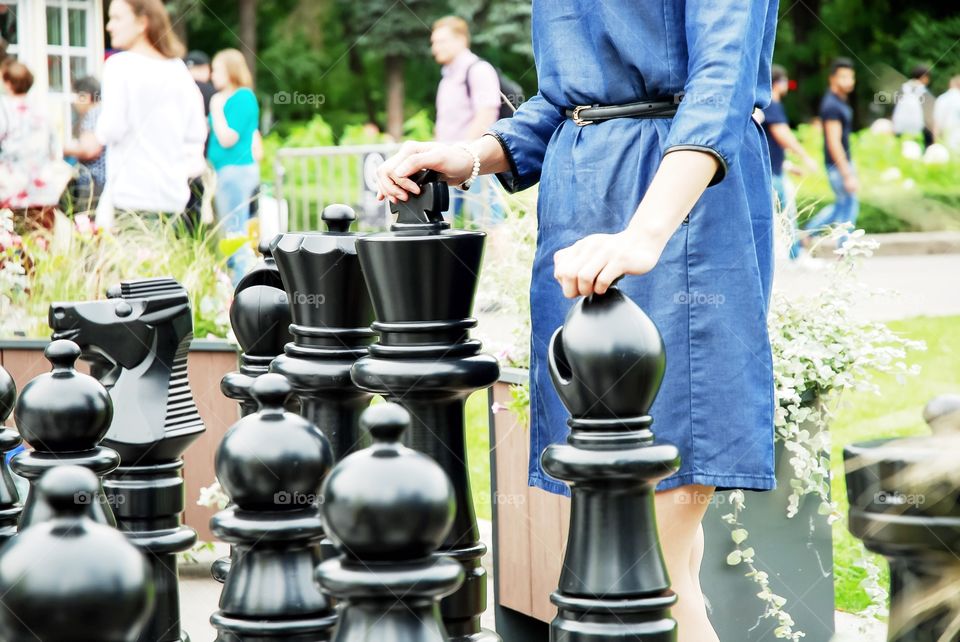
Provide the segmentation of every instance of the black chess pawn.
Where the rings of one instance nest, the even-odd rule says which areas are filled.
[[[568,443],[548,446],[541,457],[545,471],[570,485],[572,498],[569,535],[558,589],[551,597],[559,612],[551,624],[551,640],[570,642],[673,642],[676,638],[676,624],[668,609],[675,603],[660,550],[654,511],[654,492],[657,482],[678,470],[680,459],[675,446],[655,441],[648,412],[659,389],[665,366],[663,341],[655,325],[638,306],[614,287],[605,294],[579,300],[570,310],[563,326],[554,333],[548,349],[548,364],[558,394],[571,415]]]
[[[956,612],[951,605],[956,592],[955,579],[960,573],[960,505],[957,486],[955,454],[960,443],[960,395],[945,395],[931,400],[924,409],[924,418],[932,428],[932,434],[902,438],[881,439],[851,444],[844,448],[845,475],[849,505],[848,529],[871,551],[884,556],[890,563],[890,613],[887,639],[891,642],[922,642],[947,639],[956,640]]]
[[[451,230],[442,217],[448,198],[448,187],[430,171],[415,177],[422,187],[421,195],[390,206],[399,215],[390,232],[361,237],[357,242],[357,250],[376,313],[373,327],[380,339],[368,348],[370,355],[356,361],[351,376],[359,387],[379,394],[404,406],[416,420],[404,436],[405,444],[433,458],[452,481],[457,506],[454,526],[439,550],[462,563],[466,579],[456,593],[442,600],[441,610],[450,642],[497,642],[500,638],[493,632],[482,629],[480,620],[487,603],[487,577],[480,561],[487,549],[479,536],[468,472],[465,433],[465,401],[472,392],[492,385],[500,376],[496,358],[481,352],[481,343],[469,335],[477,320],[471,316],[486,234],[477,231]]]
[[[16,397],[16,388],[15,383],[6,370],[0,365],[0,545],[16,533],[17,525],[22,509],[18,492],[7,465],[6,453],[18,447],[22,440],[17,431],[2,426],[14,408]]]
[[[400,444],[400,437],[410,424],[410,414],[399,405],[388,403],[369,408],[361,417],[362,426],[372,434],[373,446],[344,458],[334,469],[323,486],[323,514],[331,537],[343,555],[324,562],[316,572],[321,585],[343,603],[335,642],[446,642],[447,636],[439,610],[439,599],[455,591],[465,578],[461,565],[449,557],[436,554],[452,527],[455,509],[453,486],[442,469],[432,459]]]
[[[239,402],[242,416],[255,412],[257,407],[250,394],[250,388],[256,377],[267,372],[273,359],[283,352],[284,346],[293,339],[290,333],[291,314],[288,299],[269,243],[261,243],[260,248],[262,259],[242,277],[235,289],[233,301],[230,308],[230,323],[241,349],[239,370],[225,375],[221,382],[221,390],[224,395]]]
[[[359,414],[369,405],[372,395],[354,385],[350,377],[351,368],[356,360],[366,355],[368,346],[375,336],[369,325],[373,320],[373,309],[357,255],[356,242],[361,236],[348,230],[356,217],[351,207],[332,203],[323,210],[322,219],[327,227],[327,231],[286,233],[273,240],[273,253],[290,303],[293,322],[290,328],[293,338],[269,368],[287,377],[300,401],[302,415],[321,429],[330,441],[336,461],[365,445],[359,426]]]
[[[53,511],[42,501],[38,501],[32,491],[40,477],[49,469],[67,465],[83,466],[101,478],[118,467],[121,459],[115,450],[99,445],[111,425],[113,410],[108,392],[99,381],[76,370],[74,366],[81,353],[79,347],[72,341],[62,339],[50,342],[43,354],[53,366],[51,372],[42,374],[27,383],[15,405],[14,418],[21,436],[32,449],[17,454],[10,464],[14,471],[29,481],[31,490],[24,505],[19,524],[21,530],[51,517]],[[87,509],[89,516],[97,522],[115,526],[116,520],[103,492],[100,484]]]
[[[149,567],[141,553],[115,529],[89,519],[87,507],[101,491],[98,478],[87,469],[70,464],[47,471],[32,489],[50,509],[50,519],[27,528],[0,549],[0,592],[4,604],[0,611],[0,638],[7,642],[128,642],[136,638],[151,612],[153,604],[152,580]]]
[[[318,503],[320,486],[333,461],[329,444],[315,425],[283,408],[293,391],[284,376],[271,373],[256,378],[250,391],[261,410],[240,420],[227,432],[216,453],[217,478],[234,503],[210,519],[213,533],[234,546],[233,561],[222,592],[219,610],[210,618],[222,642],[324,642],[330,639],[336,620],[335,612],[313,579],[314,571],[320,560],[320,543],[324,535]]]

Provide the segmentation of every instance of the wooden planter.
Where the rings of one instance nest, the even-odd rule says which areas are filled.
[[[194,340],[188,357],[188,377],[193,395],[207,430],[186,450],[184,474],[186,487],[186,504],[184,522],[195,529],[201,541],[212,541],[214,537],[209,529],[209,519],[217,511],[197,505],[200,489],[211,484],[215,480],[214,463],[215,451],[227,429],[239,418],[238,405],[220,393],[220,381],[224,374],[237,368],[237,353],[232,345],[224,341]],[[50,365],[43,356],[43,350],[48,342],[44,340],[24,340],[0,340],[0,364],[10,373],[20,391],[32,377],[50,371]],[[80,361],[79,370],[87,371],[86,365]],[[12,418],[7,422],[13,426]]]
[[[506,409],[490,415],[491,466],[493,505],[495,600],[498,633],[506,640],[548,642],[548,623],[557,613],[548,596],[558,586],[569,525],[570,499],[528,486],[529,427]],[[798,515],[789,520],[785,515],[791,470],[781,444],[777,447],[778,490],[764,493],[746,492],[746,508],[740,517],[750,532],[749,545],[756,549],[755,564],[770,575],[771,590],[788,599],[786,607],[808,642],[828,642],[833,635],[834,603],[831,529],[823,516],[817,515],[817,501],[802,502]],[[761,620],[764,605],[755,595],[760,588],[744,575],[745,567],[728,565],[725,558],[735,548],[730,536],[731,528],[720,517],[730,511],[729,493],[720,493],[704,519],[706,547],[701,572],[701,584],[711,607],[711,615],[721,639],[749,642],[771,639],[777,623],[773,619]],[[510,403],[510,386],[527,383],[527,370],[504,369],[500,380],[489,392],[490,405]]]

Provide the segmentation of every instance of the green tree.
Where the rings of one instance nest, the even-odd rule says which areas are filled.
[[[349,46],[361,45],[368,52],[374,50],[381,52],[385,78],[387,101],[387,131],[397,138],[401,137],[404,118],[405,81],[405,65],[409,62],[419,63],[417,69],[429,64],[429,40],[432,21],[445,13],[447,8],[446,3],[441,0],[366,0],[361,3],[350,0],[337,0],[342,12],[342,18],[350,28],[349,37],[356,36]]]

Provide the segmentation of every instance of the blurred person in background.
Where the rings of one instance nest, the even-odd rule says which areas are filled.
[[[2,68],[2,81],[7,95],[0,96],[0,208],[11,208],[19,213],[15,220],[26,229],[35,225],[51,227],[53,223],[53,209],[58,203],[71,174],[70,167],[61,161],[58,142],[48,121],[45,106],[30,99],[28,93],[34,84],[34,76],[26,65],[17,61],[6,61]]]
[[[935,133],[938,140],[954,154],[960,153],[960,75],[951,77],[949,89],[936,99],[934,111],[934,119]]]
[[[211,133],[208,148],[208,158],[217,175],[217,186],[215,200],[217,223],[222,234],[228,239],[246,238],[252,202],[260,181],[259,165],[253,153],[259,120],[259,108],[256,97],[252,90],[252,75],[241,52],[235,49],[225,49],[215,55],[212,62],[212,81],[218,91],[211,99],[209,120]],[[244,243],[229,253],[228,268],[235,285],[256,259],[249,243]]]
[[[210,166],[206,165],[202,174],[191,178],[189,182],[190,196],[184,214],[184,223],[187,230],[192,231],[197,229],[201,223],[212,223],[214,219],[208,198],[204,198],[208,189],[212,189],[214,180]],[[211,81],[211,62],[208,54],[198,50],[192,50],[185,56],[184,61],[203,97],[204,111],[204,117],[209,118],[210,101],[216,90]],[[209,133],[204,145],[204,156],[206,156],[209,137]]]
[[[76,209],[81,210],[94,209],[104,188],[106,177],[106,166],[104,148],[96,138],[95,131],[101,110],[100,95],[100,84],[95,77],[84,77],[74,83],[75,98],[73,106],[79,120],[76,138],[71,139],[64,147],[64,155],[77,158],[78,166],[72,194]]]
[[[203,146],[207,135],[201,94],[182,60],[183,47],[173,34],[168,14],[161,0],[113,0],[110,4],[107,28],[113,47],[122,51],[107,58],[103,70],[101,109],[95,132],[97,140],[106,147],[106,185],[97,210],[98,225],[112,227],[114,209],[150,215],[182,215],[189,198],[188,179],[203,172]]]
[[[892,116],[892,121],[894,132],[897,136],[904,135],[911,136],[922,135],[924,149],[934,142],[934,97],[928,89],[931,80],[929,67],[925,65],[917,65],[911,72],[911,77],[902,86],[895,96],[895,104]]]
[[[185,56],[184,61],[203,97],[205,116],[209,114],[209,107],[212,96],[217,92],[211,80],[211,61],[209,56],[205,52],[197,50],[192,50]]]
[[[431,51],[435,60],[441,67],[441,79],[437,89],[435,140],[444,143],[466,142],[478,138],[500,118],[501,100],[501,86],[496,69],[470,50],[470,34],[467,22],[458,16],[446,16],[434,22],[431,35]],[[458,189],[451,190],[451,213],[456,218],[462,217],[465,207],[470,218],[475,220],[484,214],[484,209],[488,208],[494,221],[502,219],[503,209],[499,204],[494,180],[490,177],[482,177],[471,184],[469,195]]]
[[[853,62],[846,58],[838,58],[831,65],[828,83],[828,90],[821,101],[819,114],[823,125],[825,162],[829,183],[835,196],[835,202],[824,207],[803,226],[805,230],[824,231],[828,226],[848,223],[854,226],[860,209],[857,194],[861,187],[850,153],[849,139],[852,126],[853,111],[849,103],[849,97],[855,86],[856,80]],[[839,239],[841,245],[845,242],[846,236]]]
[[[763,114],[762,126],[767,140],[770,153],[771,173],[779,211],[785,213],[790,222],[793,241],[791,245],[789,257],[794,260],[799,256],[800,246],[796,232],[796,209],[792,186],[784,171],[786,161],[785,152],[789,150],[802,161],[804,169],[808,172],[815,173],[819,171],[819,167],[799,142],[791,129],[782,101],[789,91],[789,79],[786,69],[779,65],[772,65],[772,95],[770,104],[762,110]]]

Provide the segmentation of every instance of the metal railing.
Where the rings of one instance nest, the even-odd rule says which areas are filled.
[[[346,203],[357,211],[360,229],[382,229],[388,224],[390,215],[387,203],[376,201],[375,171],[380,164],[400,147],[396,144],[371,144],[328,147],[282,148],[277,151],[274,162],[274,172],[276,184],[276,199],[287,204],[288,231],[314,231],[324,229],[320,217],[323,207],[331,203]]]

